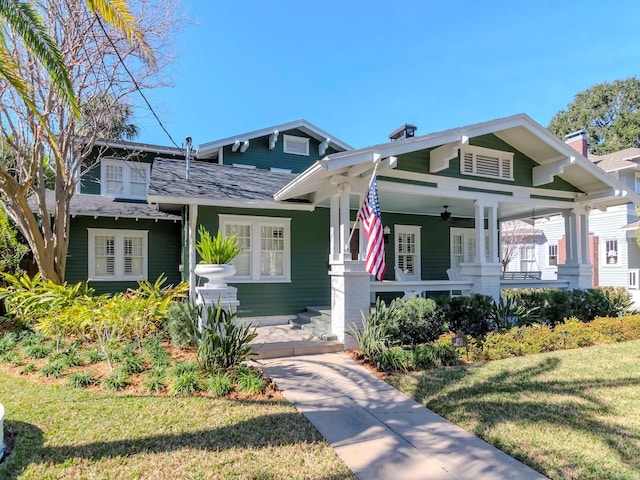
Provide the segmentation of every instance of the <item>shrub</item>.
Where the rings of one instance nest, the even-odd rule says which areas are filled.
[[[24,347],[24,353],[28,358],[37,359],[45,358],[49,353],[51,349],[48,345],[41,343],[35,343],[33,344],[29,344]]]
[[[492,297],[485,295],[475,294],[471,296],[461,296],[451,298],[446,307],[446,315],[448,322],[449,328],[453,331],[463,332],[472,336],[477,337],[484,335],[489,331],[489,320],[491,312],[491,305]]]
[[[399,343],[403,345],[412,345],[429,342],[435,340],[444,332],[445,314],[443,309],[437,305],[434,300],[416,297],[412,297],[406,301],[397,303],[397,307],[394,314],[390,315],[385,324],[386,329],[391,338],[391,343]]]
[[[80,372],[74,373],[69,375],[67,379],[69,385],[75,388],[85,388],[89,386],[93,385],[97,382],[92,371],[87,370]]]
[[[105,356],[101,353],[99,349],[95,348],[92,348],[87,351],[86,355],[86,359],[88,363],[93,364],[98,363],[104,360],[105,360]]]
[[[267,385],[262,373],[252,368],[244,366],[241,366],[236,369],[236,382],[240,390],[251,395],[256,395],[263,392]]]
[[[200,381],[201,383],[200,376],[197,371],[184,371],[177,374],[174,373],[169,388],[170,392],[174,395],[191,395],[201,390]]]
[[[408,371],[410,366],[409,359],[410,352],[405,350],[399,346],[392,346],[392,347],[385,349],[381,352],[375,358],[378,368],[386,372],[393,372],[400,371],[404,372]]]
[[[144,359],[139,355],[134,354],[132,355],[127,355],[121,360],[121,364],[120,368],[125,372],[130,375],[140,373],[145,370],[145,366]]]
[[[18,335],[14,332],[10,332],[4,334],[0,339],[0,356],[11,351],[17,346],[18,342]]]
[[[198,308],[189,302],[171,302],[168,308],[163,325],[163,327],[169,335],[172,344],[182,348],[189,346],[194,342],[198,323]]]
[[[155,370],[146,374],[142,385],[144,390],[148,392],[163,392],[166,388],[165,381],[165,377],[163,373],[159,371]]]
[[[60,378],[65,371],[69,368],[69,366],[64,359],[57,358],[51,361],[40,370],[40,373],[45,376],[55,378]]]
[[[233,380],[227,373],[223,372],[216,372],[211,375],[207,380],[206,388],[208,392],[216,396],[221,397],[227,395],[233,391]]]
[[[248,360],[255,355],[250,344],[257,336],[256,329],[250,324],[234,323],[235,313],[228,313],[219,306],[216,308],[210,307],[201,310],[202,314],[206,313],[206,320],[200,329],[196,329],[197,346],[197,358],[199,366],[206,372],[211,373],[221,369],[225,370],[234,368],[244,361]]]
[[[102,380],[102,385],[109,390],[117,391],[125,389],[130,383],[129,376],[124,371],[120,370],[116,370]]]
[[[35,373],[37,370],[35,364],[29,363],[27,365],[26,363],[20,371],[20,374],[24,374]]]
[[[370,312],[368,319],[362,312],[362,330],[353,324],[350,325],[348,334],[354,337],[358,345],[359,350],[367,360],[372,360],[388,346],[391,338],[387,330],[387,327],[396,313],[397,306],[396,302],[392,302],[389,306],[379,297],[377,297],[375,310]]]
[[[152,368],[159,369],[166,368],[171,362],[171,357],[164,348],[161,343],[159,337],[154,336],[146,338],[143,347],[149,359]]]

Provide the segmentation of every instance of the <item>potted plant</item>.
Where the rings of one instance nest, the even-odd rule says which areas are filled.
[[[222,232],[219,230],[216,236],[212,237],[210,233],[201,225],[198,230],[198,239],[194,244],[195,248],[201,259],[200,263],[195,267],[195,274],[208,279],[204,287],[211,288],[226,288],[227,285],[224,279],[236,273],[236,267],[229,263],[240,254],[244,249],[238,245],[237,239],[235,234],[230,237],[223,237]]]

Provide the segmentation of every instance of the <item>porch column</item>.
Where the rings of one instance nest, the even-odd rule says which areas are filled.
[[[344,183],[339,186],[340,216],[340,258],[343,260],[351,260],[350,245],[349,246],[350,224],[350,186],[348,183]]]
[[[359,255],[358,260],[362,261],[366,260],[367,248],[367,241],[366,236],[364,230],[359,222],[358,218],[356,218],[355,221],[356,224],[359,225]],[[364,201],[364,194],[359,194],[359,201],[358,205],[361,206]]]
[[[580,244],[581,258],[579,259],[581,264],[590,264],[589,245],[589,218],[588,211],[580,214],[579,218],[580,220]]]
[[[351,188],[348,183],[344,183],[339,186],[339,194],[332,200],[335,212],[331,212],[331,221],[338,223],[339,233],[338,237],[339,245],[335,255],[330,259],[331,297],[331,332],[336,335],[338,340],[344,343],[344,349],[357,348],[356,340],[347,334],[353,327],[362,331],[362,314],[368,315],[370,303],[370,275],[365,269],[365,262],[353,259],[350,251],[349,238],[351,229],[350,214],[350,202]],[[364,242],[361,241],[361,250]]]
[[[499,263],[499,251],[498,232],[497,209],[497,205],[492,205],[488,207],[488,222],[489,244],[489,254],[488,263]]]
[[[586,212],[580,212],[573,210],[563,214],[565,219],[565,230],[566,260],[564,265],[558,265],[557,276],[558,280],[567,281],[570,289],[586,289],[592,287],[592,266],[589,260],[588,237],[588,220]]]
[[[337,259],[340,253],[340,227],[339,204],[339,194],[335,194],[330,197],[330,261]]]
[[[476,201],[474,205],[475,209],[475,228],[476,250],[475,262],[479,264],[486,264],[485,251],[484,218],[484,205],[477,201]]]
[[[196,298],[196,282],[195,267],[197,264],[195,244],[197,228],[198,204],[191,204],[188,208],[188,218],[187,222],[188,228],[187,248],[188,254],[188,270],[187,279],[189,282],[189,291],[190,299],[195,302]]]

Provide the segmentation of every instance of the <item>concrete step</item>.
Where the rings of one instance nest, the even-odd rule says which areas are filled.
[[[308,355],[339,352],[344,351],[344,344],[335,340],[324,341],[318,340],[309,340],[307,341],[290,341],[267,343],[253,346],[253,350],[257,353],[257,359],[264,359]]]

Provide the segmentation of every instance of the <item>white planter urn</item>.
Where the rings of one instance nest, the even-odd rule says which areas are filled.
[[[207,288],[224,289],[228,287],[227,283],[225,281],[226,278],[232,276],[236,273],[236,269],[235,265],[229,264],[197,264],[194,270],[194,273],[199,276],[207,279],[209,281],[203,286]]]

